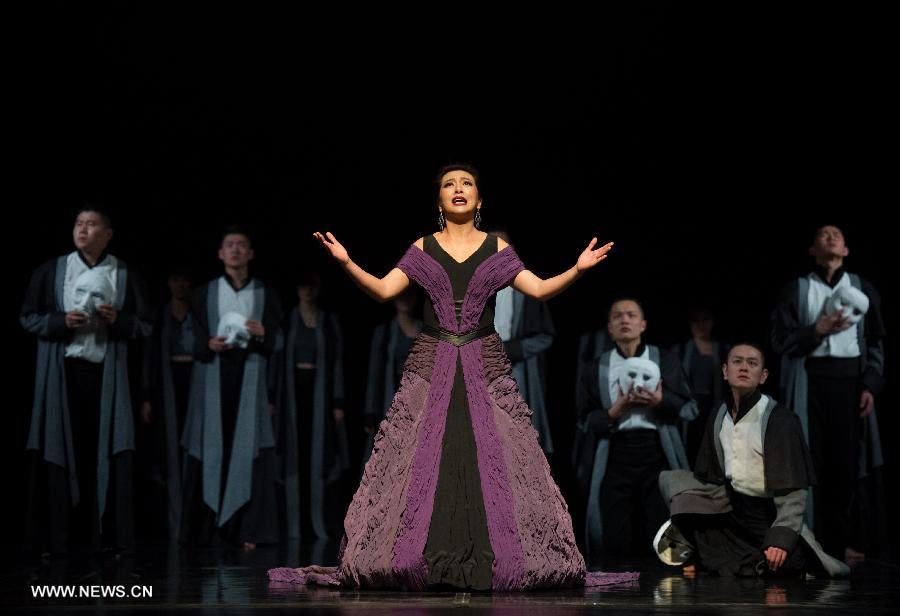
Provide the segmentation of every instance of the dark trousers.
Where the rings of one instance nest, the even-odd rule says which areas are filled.
[[[181,543],[191,545],[211,545],[217,531],[225,542],[235,545],[245,542],[258,543],[270,543],[276,541],[277,529],[275,519],[276,508],[274,484],[274,455],[272,449],[259,449],[259,456],[253,461],[250,501],[238,510],[225,524],[217,528],[215,512],[203,501],[203,473],[202,462],[190,456],[186,456],[184,473],[182,526],[180,536]],[[220,354],[220,385],[223,456],[221,473],[220,496],[225,493],[233,439],[247,437],[235,433],[236,422],[240,401],[246,352],[241,350],[234,350]]]
[[[668,511],[659,491],[658,478],[660,472],[669,468],[660,444],[658,431],[649,429],[639,429],[617,432],[611,437],[609,456],[600,494],[603,531],[603,551],[614,554],[644,555],[650,552],[653,538],[657,530],[668,517]]]
[[[673,517],[673,522],[680,532],[695,548],[694,560],[704,568],[722,575],[749,576],[770,575],[763,548],[766,534],[777,516],[773,499],[748,496],[736,492],[728,485],[728,495],[733,511],[721,514],[680,514]],[[807,565],[805,543],[799,539],[797,545],[789,554],[786,561],[776,574],[789,576],[798,574]]]
[[[810,375],[808,390],[808,412],[810,452],[814,462],[817,484],[813,491],[815,534],[822,543],[826,552],[840,557],[849,543],[852,532],[852,512],[858,481],[858,464],[860,429],[858,380],[849,378],[826,377]]]
[[[258,457],[253,463],[251,493],[250,500],[219,528],[216,524],[216,514],[203,500],[202,482],[203,478],[202,462],[189,455],[185,457],[185,465],[183,491],[183,502],[184,508],[181,519],[180,541],[183,545],[196,546],[211,546],[217,535],[227,544],[238,546],[244,542],[257,543],[274,543],[277,539],[277,530],[275,520],[276,506],[273,482],[275,463],[272,449],[261,449]]]
[[[133,502],[134,452],[128,451],[109,457],[110,468],[102,535],[100,526],[97,481],[100,403],[102,388],[103,365],[76,359],[65,359],[65,367],[68,405],[79,491],[79,503],[73,507],[67,472],[65,468],[43,461],[39,456],[34,459],[41,481],[47,488],[46,496],[49,551],[59,554],[66,553],[69,546],[87,547],[96,552],[103,547],[113,547],[124,552],[132,552],[134,548],[134,515]]]

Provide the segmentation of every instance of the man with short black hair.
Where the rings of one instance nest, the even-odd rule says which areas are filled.
[[[813,491],[813,505],[806,514],[829,552],[851,557],[854,553],[850,548],[863,549],[860,545],[853,546],[854,526],[852,515],[860,478],[883,464],[874,407],[874,398],[884,386],[884,344],[885,330],[878,292],[870,282],[844,270],[844,260],[849,254],[843,231],[836,226],[826,225],[817,230],[808,251],[815,261],[813,271],[785,286],[779,306],[772,313],[771,338],[773,349],[782,356],[782,399],[800,418],[816,468],[819,484]]]
[[[642,335],[647,326],[642,305],[631,297],[614,301],[609,312],[608,331],[614,346],[590,363],[582,375],[579,403],[581,460],[579,481],[587,498],[585,545],[589,552],[644,554],[648,551],[653,534],[667,516],[657,485],[658,476],[661,470],[689,468],[679,429],[680,421],[693,419],[698,412],[679,361],[673,354],[643,342]],[[656,381],[645,387],[636,379],[630,379],[633,385],[623,387],[623,374],[633,370],[646,378],[656,374]]]
[[[823,569],[831,575],[845,575],[850,571],[846,565],[825,554],[803,522],[808,487],[815,482],[813,467],[797,415],[762,393],[759,388],[768,378],[764,354],[758,345],[743,341],[729,351],[722,373],[730,389],[729,394],[716,412],[710,415],[693,474],[685,470],[666,471],[659,475],[660,488],[672,518],[660,527],[653,542],[661,561],[671,565],[685,565],[687,573],[692,573],[696,566],[724,575],[746,576],[795,574],[808,569]]]
[[[105,544],[123,554],[134,553],[133,472],[134,426],[128,375],[127,342],[150,334],[153,314],[142,279],[122,261],[106,251],[114,233],[109,216],[94,206],[86,206],[78,212],[72,233],[76,251],[47,262],[33,274],[19,318],[24,328],[37,336],[38,350],[34,403],[26,450],[35,451],[35,472],[42,478],[32,485],[29,543],[37,543],[38,486],[41,482],[46,485],[48,525],[47,548],[51,554],[66,555],[71,539],[88,539],[91,551],[99,551]]]
[[[226,542],[254,550],[257,543],[270,543],[276,540],[274,472],[274,437],[271,417],[275,394],[269,378],[269,360],[280,340],[281,303],[273,289],[249,273],[249,264],[255,255],[249,234],[241,227],[229,227],[224,234],[217,254],[224,266],[224,274],[195,290],[192,296],[192,313],[196,330],[194,337],[194,364],[189,407],[181,443],[187,452],[180,537],[182,543],[208,545],[218,531]]]

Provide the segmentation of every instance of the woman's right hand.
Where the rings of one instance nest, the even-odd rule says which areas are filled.
[[[349,256],[345,248],[339,243],[331,232],[326,232],[325,237],[319,232],[314,232],[313,235],[322,245],[325,248],[330,252],[331,256],[345,266],[350,260]]]
[[[332,233],[328,232],[324,235],[316,231],[313,235],[330,254],[336,260],[340,263],[343,270],[353,281],[359,287],[371,297],[381,302],[395,298],[410,285],[410,279],[399,268],[395,268],[382,278],[378,278],[367,272],[357,264],[351,260],[345,248],[336,239]]]

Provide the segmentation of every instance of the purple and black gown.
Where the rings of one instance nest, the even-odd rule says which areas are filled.
[[[490,234],[477,251],[460,264],[444,251],[433,236],[424,237],[424,250],[412,245],[396,266],[427,291],[423,328],[407,358],[399,389],[375,438],[373,452],[345,518],[338,566],[334,567],[275,568],[268,572],[271,581],[364,588],[506,590],[591,586],[634,581],[637,573],[588,573],[576,544],[567,505],[552,477],[531,421],[531,412],[518,390],[502,342],[493,328],[494,293],[506,286],[525,268],[511,246],[497,252],[497,237]]]

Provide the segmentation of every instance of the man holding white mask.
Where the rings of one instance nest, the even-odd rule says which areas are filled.
[[[844,260],[849,254],[843,230],[828,224],[816,230],[808,254],[815,259],[814,271],[787,284],[772,317],[771,341],[774,350],[782,356],[781,400],[799,416],[810,450],[819,482],[812,494],[814,506],[807,509],[807,523],[813,527],[828,552],[853,560],[860,558],[865,540],[854,536],[853,528],[860,530],[865,525],[851,521],[860,497],[860,479],[883,464],[874,409],[874,397],[884,386],[884,326],[878,293],[870,283],[844,270]]]
[[[38,535],[45,535],[48,541],[42,550],[57,555],[67,554],[70,540],[86,540],[93,553],[107,546],[127,555],[134,551],[133,470],[134,428],[127,365],[127,342],[150,334],[153,316],[143,281],[119,259],[105,250],[114,233],[108,214],[95,207],[87,205],[78,212],[72,233],[76,251],[47,262],[34,273],[19,317],[24,328],[37,336],[38,350],[34,403],[26,450],[35,451],[31,490],[28,541],[36,546]],[[46,509],[37,503],[46,486]],[[46,511],[48,534],[39,531]]]
[[[658,489],[658,476],[661,470],[685,469],[689,466],[679,429],[679,421],[695,419],[699,411],[693,399],[680,362],[675,355],[642,341],[647,326],[642,305],[634,298],[622,298],[613,302],[609,310],[608,335],[614,346],[587,365],[581,376],[578,413],[580,418],[578,439],[579,463],[577,478],[586,497],[585,530],[586,549],[593,555],[597,553],[641,555],[648,552],[655,531],[667,516],[666,508]]]
[[[181,443],[186,453],[179,541],[189,545],[210,545],[217,534],[227,543],[254,550],[257,543],[270,543],[276,539],[274,472],[274,436],[271,418],[275,394],[268,363],[282,337],[280,323],[282,315],[281,304],[273,288],[250,274],[249,266],[255,255],[249,233],[240,227],[229,227],[222,235],[217,255],[224,267],[223,275],[196,289],[192,296],[192,311],[195,327],[191,395]]]

